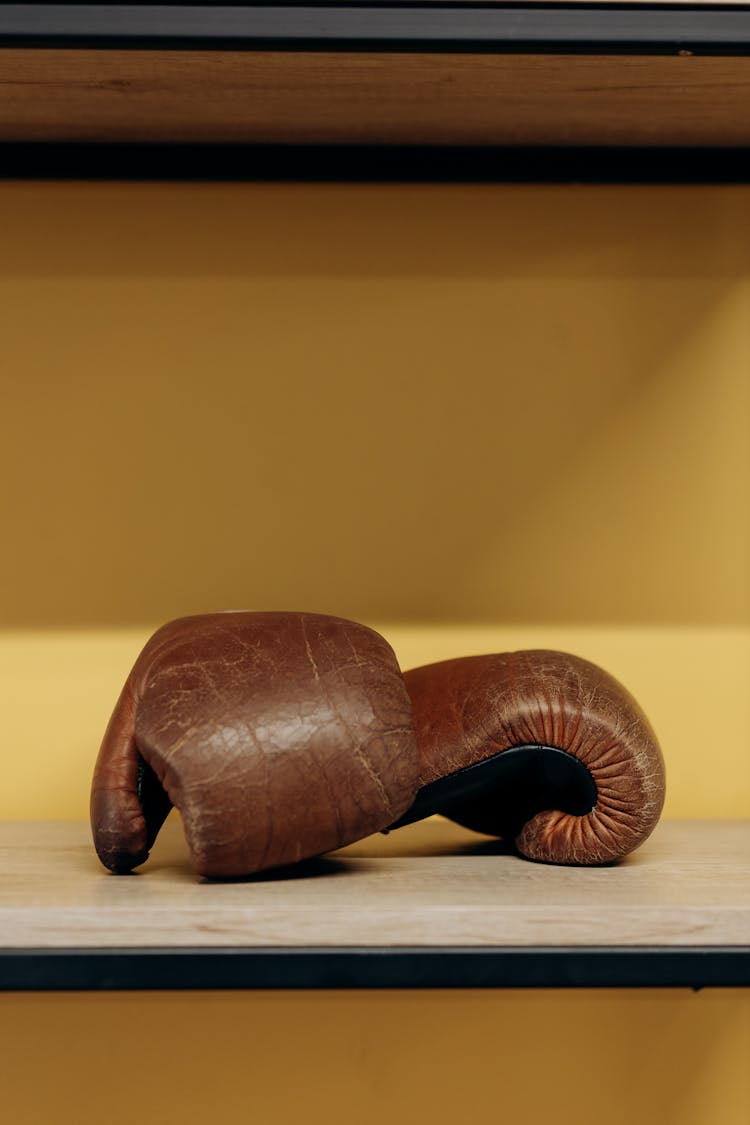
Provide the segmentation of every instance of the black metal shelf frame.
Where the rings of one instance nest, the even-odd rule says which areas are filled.
[[[402,51],[509,53],[588,53],[744,55],[750,53],[750,7],[629,5],[590,5],[408,4],[368,6],[364,4],[185,4],[117,3],[111,4],[25,3],[0,5],[0,46],[223,50]]]
[[[0,991],[118,990],[297,989],[628,988],[661,988],[750,987],[750,947],[492,947],[180,948],[0,949]]]
[[[577,147],[470,147],[428,146],[140,143],[8,142],[0,143],[0,179],[192,182],[416,183],[473,184],[480,183],[718,184],[742,184],[750,182],[750,148],[615,148],[603,146]]]

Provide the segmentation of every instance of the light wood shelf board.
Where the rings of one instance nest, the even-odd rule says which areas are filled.
[[[202,882],[190,868],[178,820],[171,818],[149,861],[135,877],[114,877],[102,870],[90,844],[88,826],[75,822],[4,822],[0,827],[0,946],[8,948],[280,947],[423,946],[435,947],[656,946],[750,946],[750,821],[664,822],[638,852],[617,866],[602,868],[567,868],[538,865],[504,853],[498,844],[437,819],[361,842],[283,877],[264,877],[229,883]]]

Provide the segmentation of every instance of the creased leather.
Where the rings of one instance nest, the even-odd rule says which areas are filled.
[[[619,859],[639,846],[652,831],[662,810],[665,790],[664,762],[655,734],[636,701],[622,685],[596,665],[570,654],[540,650],[454,659],[405,672],[405,680],[413,704],[415,728],[421,759],[421,786],[522,743],[547,745],[567,751],[586,765],[596,784],[597,802],[591,812],[581,817],[553,810],[538,813],[527,822],[515,841],[518,851],[533,859],[562,864],[596,864]]]
[[[143,862],[171,803],[179,809],[194,867],[202,875],[220,877],[245,875],[317,855],[355,841],[392,823],[411,803],[418,787],[418,763],[409,698],[394,653],[386,641],[373,630],[341,618],[299,613],[221,613],[178,619],[159,629],[145,646],[126,682],[103,739],[92,784],[91,814],[95,845],[102,862],[113,871],[126,872]],[[150,823],[138,797],[139,760],[153,770],[166,795],[163,803],[151,801]]]

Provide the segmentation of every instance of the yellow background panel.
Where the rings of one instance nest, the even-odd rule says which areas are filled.
[[[750,991],[604,991],[590,993],[515,991],[504,992],[195,994],[0,996],[0,1065],[4,1111],[13,1125],[78,1125],[152,1123],[256,1122],[269,1125],[358,1123],[364,1125],[520,1120],[531,1123],[633,1125],[746,1125],[750,1115]]]
[[[750,318],[750,188],[82,184],[0,184],[0,313],[4,388],[0,428],[1,524],[8,548],[0,555],[0,616],[9,626],[147,623],[215,606],[305,608],[372,620],[517,622],[750,624]]]
[[[382,626],[405,666],[465,653],[534,646],[564,648],[601,663],[626,683],[650,715],[664,748],[668,771],[667,816],[747,816],[750,811],[750,750],[746,708],[750,663],[750,188],[107,184],[0,184],[0,528],[0,713],[3,719],[1,817],[84,817],[93,757],[121,682],[151,628],[177,614],[224,608],[298,608],[339,613]],[[15,1124],[153,1121],[360,1122],[501,1119],[581,1125],[746,1125],[750,1116],[750,994],[669,992],[38,995],[0,996],[0,1074],[3,1114]]]

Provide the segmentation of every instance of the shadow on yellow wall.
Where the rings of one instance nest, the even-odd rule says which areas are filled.
[[[142,623],[215,608],[303,608],[381,620],[733,623],[750,621],[750,403],[747,317],[750,246],[747,188],[663,188],[5,184],[0,187],[0,282],[4,391],[0,430],[5,550],[0,561],[0,616],[11,625]]]

